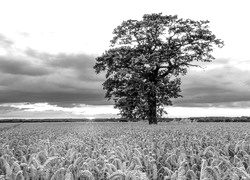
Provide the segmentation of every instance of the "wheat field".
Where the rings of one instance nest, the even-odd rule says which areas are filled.
[[[157,125],[149,126],[146,122],[128,123],[109,123],[28,123],[8,125],[0,124],[1,127],[8,127],[0,130],[0,180],[71,180],[75,179],[86,180],[230,180],[250,179],[250,124],[243,123],[160,123]]]

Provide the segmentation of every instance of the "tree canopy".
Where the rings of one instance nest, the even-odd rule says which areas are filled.
[[[104,70],[106,73],[106,79],[102,86],[106,91],[106,98],[114,100],[116,108],[119,108],[121,116],[130,119],[148,119],[150,124],[157,123],[157,117],[161,116],[165,113],[164,106],[168,105],[172,105],[171,99],[181,97],[180,93],[181,91],[180,87],[181,83],[180,75],[185,75],[190,66],[199,66],[192,63],[196,61],[207,62],[211,62],[214,58],[211,54],[215,46],[223,47],[224,43],[219,39],[209,30],[208,21],[197,21],[179,18],[175,15],[162,15],[162,13],[156,14],[145,14],[142,20],[131,20],[123,21],[121,25],[114,29],[114,36],[111,42],[111,47],[100,56],[96,58],[96,63],[94,67],[97,74]]]

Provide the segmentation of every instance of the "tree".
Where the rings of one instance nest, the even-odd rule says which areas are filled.
[[[194,61],[209,62],[215,58],[211,55],[214,46],[223,47],[224,43],[219,39],[209,30],[208,21],[196,21],[188,19],[184,19],[169,15],[162,15],[162,13],[157,14],[145,14],[142,20],[131,20],[123,21],[121,25],[114,29],[114,36],[111,42],[111,48],[100,56],[96,58],[96,63],[94,67],[97,73],[104,71],[106,72],[106,79],[102,86],[106,91],[106,98],[115,100],[115,108],[119,108],[121,116],[130,119],[148,119],[149,124],[157,124],[157,117],[162,116],[165,112],[163,107],[167,105],[172,105],[171,99],[181,97],[180,93],[181,91],[180,86],[181,82],[180,75],[185,75],[189,67],[198,65],[193,64]]]

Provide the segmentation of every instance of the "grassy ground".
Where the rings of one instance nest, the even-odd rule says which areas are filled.
[[[5,131],[16,127],[20,125],[19,123],[1,123],[0,126],[0,132],[3,131]]]
[[[250,178],[250,124],[246,123],[160,123],[157,125],[148,125],[147,122],[127,123],[68,123],[38,123],[20,124],[15,126],[3,125],[8,128],[0,132],[0,177],[11,178],[23,177],[37,179],[97,179],[114,179],[133,178],[161,180],[166,179],[219,179],[231,179],[233,176],[236,179]]]

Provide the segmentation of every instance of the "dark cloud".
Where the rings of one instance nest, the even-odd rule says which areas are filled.
[[[27,102],[32,103],[45,102],[62,107],[74,107],[80,104],[101,105],[109,105],[114,103],[112,101],[108,101],[104,98],[105,92],[102,88],[102,84],[105,79],[103,74],[97,76],[93,68],[95,61],[95,55],[89,55],[84,53],[72,54],[61,53],[57,54],[52,54],[44,52],[40,52],[30,48],[25,51],[23,58],[13,57],[0,57],[0,103],[10,103]],[[182,77],[182,95],[185,97],[173,100],[174,106],[191,107],[245,107],[249,105],[250,100],[249,87],[250,81],[248,77],[250,77],[250,71],[244,70],[238,67],[244,65],[245,61],[237,61],[230,59],[217,59],[210,63],[198,64],[206,68],[205,69],[191,68],[186,76]],[[236,62],[233,66],[232,62]]]
[[[103,75],[96,75],[95,71],[94,71],[93,67],[95,64],[95,57],[90,55],[82,54],[59,54],[53,58],[52,57],[48,63],[51,66],[57,68],[62,68],[67,69],[74,70],[75,74],[79,80],[86,81],[103,81],[105,80]]]
[[[246,80],[245,84],[250,87],[250,79],[248,80]]]
[[[95,66],[94,65],[95,61],[95,57],[93,56],[82,53],[76,54],[65,54],[67,53],[52,54],[44,52],[40,52],[30,48],[29,48],[24,52],[29,56],[34,57],[36,58],[45,60],[47,65],[50,66],[58,68],[78,69],[81,70],[87,67]]]
[[[67,92],[45,92],[41,93],[31,92],[9,91],[1,91],[0,94],[0,102],[3,103],[13,103],[26,102],[33,103],[48,102],[51,104],[57,105],[61,107],[74,107],[78,104],[100,105],[103,105],[112,104],[112,101],[108,102],[104,97],[104,93],[103,93],[98,90],[92,91],[88,90],[84,90],[86,91],[73,93]]]
[[[75,104],[94,104],[98,105],[107,104],[112,104],[112,101],[108,102],[104,97],[105,93],[103,90],[101,85],[105,77],[96,75],[93,68],[95,61],[95,57],[93,56],[82,53],[76,54],[52,54],[41,52],[32,49],[28,49],[23,53],[26,55],[21,58],[15,57],[0,57],[0,87],[3,87],[0,91],[0,103],[37,102],[48,102],[52,104],[56,104],[67,107],[70,106],[75,106]]]
[[[198,71],[194,69],[190,70],[186,76],[182,78],[182,95],[185,97],[178,99],[174,100],[174,106],[195,107],[209,107],[213,106],[220,107],[224,106],[227,107],[249,107],[250,97],[250,90],[247,84],[249,81],[250,71],[244,70],[236,66],[241,63],[242,62],[229,65],[231,60],[226,61],[225,59],[216,61],[222,63],[216,63],[224,66],[216,66],[210,69],[203,71]],[[210,66],[214,65],[212,62]]]
[[[24,52],[24,54],[28,55],[28,56],[43,60],[49,60],[53,55],[46,52],[40,52],[31,48],[27,48]]]
[[[50,73],[50,71],[48,68],[44,67],[40,64],[37,64],[33,62],[30,60],[28,60],[23,57],[8,57],[0,56],[0,71],[4,73],[11,74],[21,75],[34,76],[39,76],[46,75]]]
[[[29,56],[44,60],[46,64],[46,66],[51,67],[54,69],[62,69],[69,70],[76,75],[76,78],[83,81],[104,81],[104,75],[96,75],[94,70],[93,67],[95,63],[95,56],[82,53],[76,54],[69,54],[63,53],[55,54],[57,55],[41,52],[39,52],[33,49],[29,48],[24,52]]]

